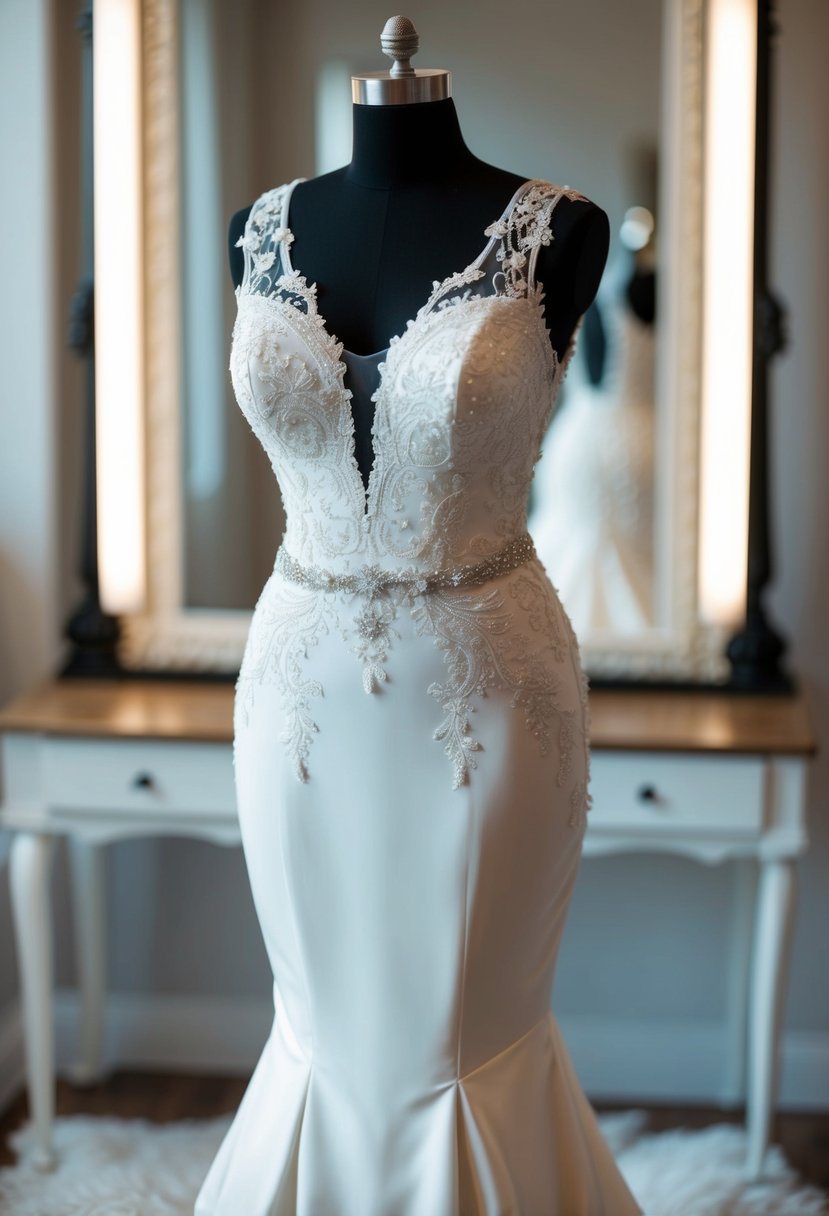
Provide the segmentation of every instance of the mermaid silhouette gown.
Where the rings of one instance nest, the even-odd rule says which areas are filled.
[[[357,462],[346,353],[317,309],[315,289],[291,264],[288,213],[293,183],[266,192],[253,205],[242,242],[245,262],[229,364],[235,393],[279,480],[288,524],[274,566],[255,607],[236,689],[233,751],[239,818],[252,892],[274,977],[273,1026],[242,1101],[201,1186],[196,1216],[622,1216],[639,1212],[599,1131],[551,1011],[552,976],[581,852],[589,794],[587,701],[575,635],[525,529],[531,477],[566,363],[552,350],[534,275],[538,248],[551,240],[554,207],[567,190],[533,179],[518,189],[475,262],[438,284],[407,327],[357,380],[374,379],[373,462],[366,489]]]

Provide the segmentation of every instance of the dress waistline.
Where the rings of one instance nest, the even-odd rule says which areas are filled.
[[[417,595],[443,589],[479,585],[510,571],[536,557],[535,545],[528,532],[511,539],[502,549],[478,562],[426,573],[410,570],[385,570],[373,565],[366,565],[353,572],[338,575],[315,565],[303,565],[280,546],[277,552],[274,569],[293,582],[316,590],[329,591],[341,590],[374,597],[392,587],[403,586]]]

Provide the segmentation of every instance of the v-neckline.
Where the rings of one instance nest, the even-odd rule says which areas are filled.
[[[499,237],[496,230],[479,254],[462,269],[451,273],[442,280],[435,280],[431,292],[418,309],[414,317],[407,319],[400,334],[393,335],[387,347],[364,355],[349,350],[334,333],[316,302],[318,283],[310,280],[293,265],[286,235],[293,237],[288,221],[291,197],[296,186],[309,180],[301,177],[293,180],[284,191],[280,219],[280,227],[283,233],[280,244],[283,268],[287,275],[295,276],[303,282],[308,289],[314,292],[315,311],[324,330],[342,353],[352,358],[369,359],[388,355],[392,345],[399,341],[402,333],[414,323],[432,301],[438,299],[449,283],[466,275],[481,266],[494,247]],[[526,179],[517,188],[499,217],[486,227],[496,228],[509,217],[518,201],[527,190],[541,179]]]
[[[288,223],[290,200],[295,187],[308,179],[296,178],[284,189],[279,222],[281,233],[279,242],[284,277],[293,277],[302,283],[319,326],[330,344],[339,369],[341,385],[341,403],[349,418],[349,457],[356,495],[362,506],[361,527],[370,531],[372,517],[376,510],[379,480],[381,472],[378,447],[385,365],[391,350],[443,294],[450,284],[460,282],[480,268],[500,238],[498,228],[508,219],[519,200],[539,179],[527,179],[519,185],[499,217],[486,228],[493,228],[493,233],[480,253],[460,271],[453,272],[442,280],[435,280],[431,292],[414,316],[406,322],[400,334],[393,335],[387,347],[367,355],[360,355],[347,349],[330,327],[317,304],[318,283],[309,280],[293,265],[289,250],[290,242],[286,237],[294,238]],[[357,440],[354,414],[350,404],[352,393],[344,382],[348,367],[344,356],[366,360],[380,357],[377,367],[379,382],[370,399],[375,405],[370,434],[372,461],[365,483],[357,459]]]

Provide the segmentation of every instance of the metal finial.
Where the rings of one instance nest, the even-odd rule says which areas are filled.
[[[383,53],[393,61],[390,70],[363,72],[352,76],[352,99],[354,104],[383,106],[429,102],[447,99],[451,96],[451,73],[445,69],[413,69],[409,60],[419,50],[419,37],[412,20],[399,14],[387,20],[381,33],[380,42]]]
[[[388,19],[381,34],[381,46],[383,53],[394,61],[390,71],[391,76],[395,77],[416,75],[409,61],[419,49],[419,37],[412,21],[405,16],[399,15]]]

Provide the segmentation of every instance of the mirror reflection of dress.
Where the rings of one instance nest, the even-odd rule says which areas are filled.
[[[541,558],[580,636],[606,630],[620,635],[639,633],[653,624],[654,612],[654,325],[637,314],[626,292],[602,312],[607,333],[608,359],[598,384],[593,382],[587,360],[573,360],[562,404],[546,435],[536,475],[529,526]]]

